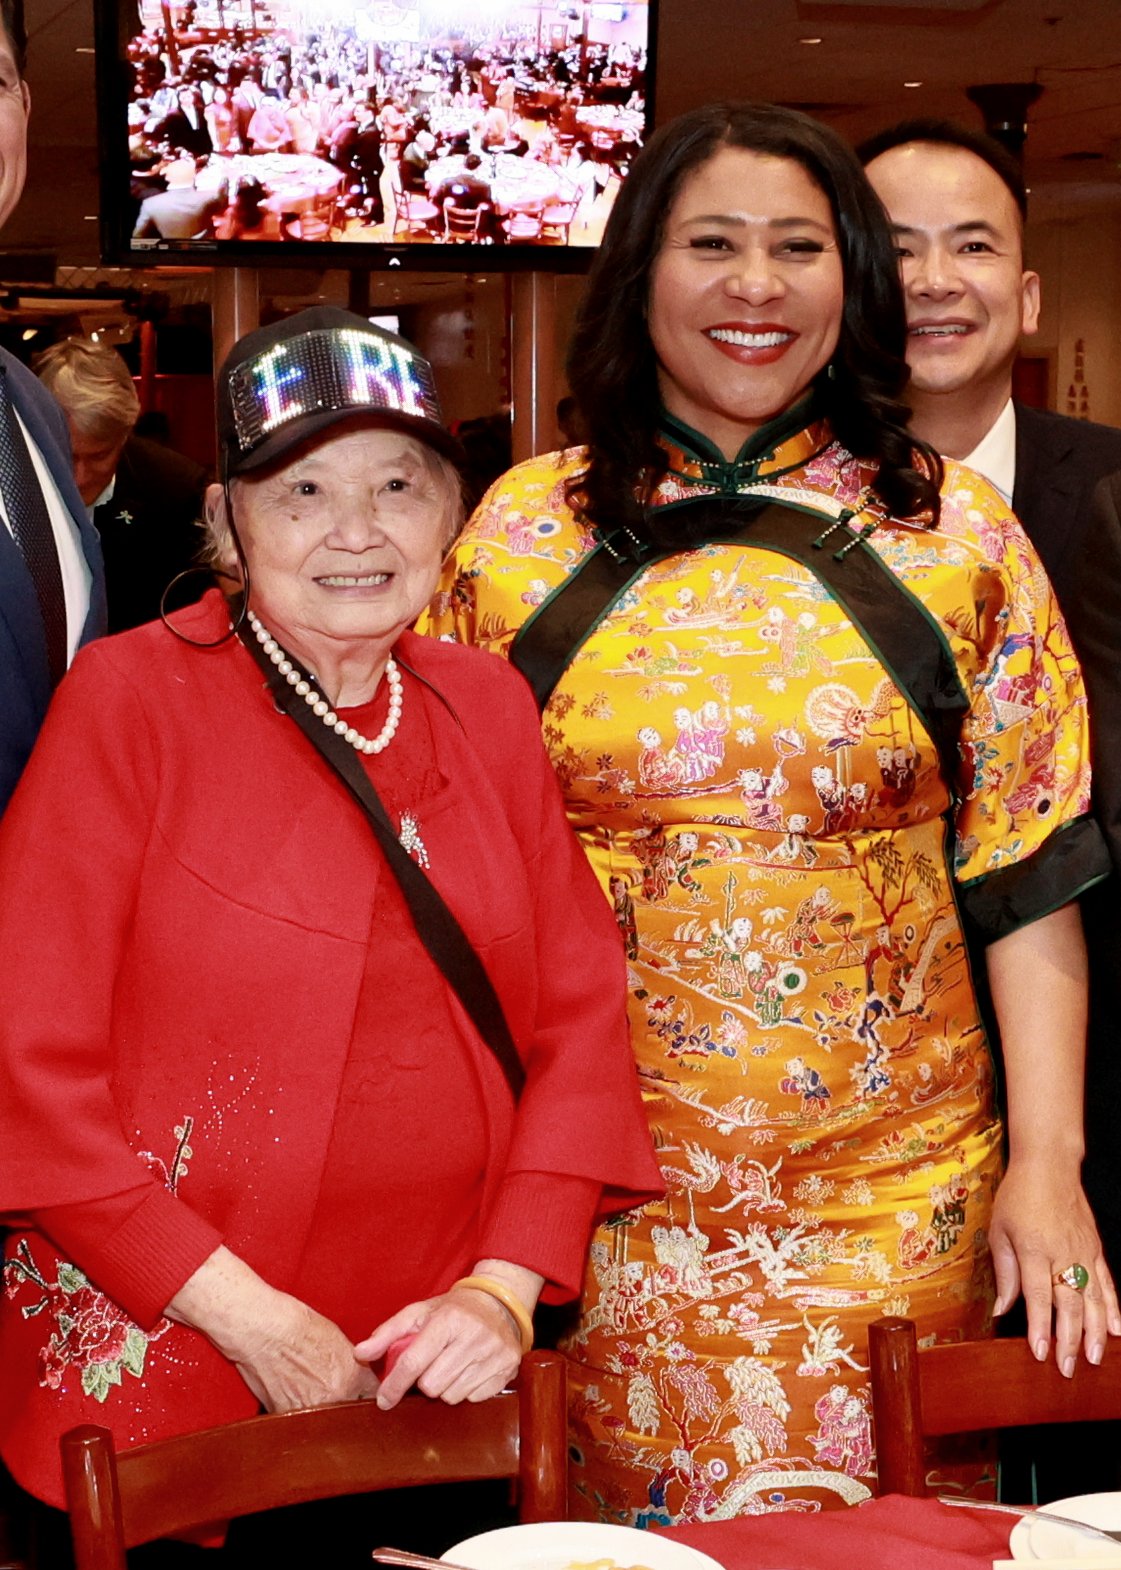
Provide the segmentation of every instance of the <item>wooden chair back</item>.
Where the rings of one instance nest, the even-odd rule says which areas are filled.
[[[926,1495],[924,1440],[928,1437],[1038,1424],[1104,1420],[1121,1418],[1121,1357],[1108,1355],[1098,1368],[1079,1360],[1073,1379],[1063,1378],[1052,1356],[1046,1363],[1037,1362],[1023,1338],[1000,1338],[919,1348],[915,1323],[906,1318],[885,1318],[869,1327],[869,1353],[880,1492],[922,1497]]]
[[[567,243],[571,226],[581,199],[579,194],[567,201],[558,200],[546,206],[542,215],[542,231],[555,231]]]
[[[126,1570],[125,1550],[206,1523],[262,1510],[349,1494],[425,1484],[516,1477],[521,1521],[565,1519],[567,1508],[567,1446],[564,1360],[555,1353],[535,1352],[523,1359],[517,1387],[488,1401],[451,1406],[419,1396],[409,1397],[387,1413],[368,1400],[258,1417],[116,1453],[110,1432],[88,1424],[69,1431],[61,1439],[64,1482],[74,1544],[76,1570]]]
[[[478,242],[480,238],[480,227],[484,214],[490,211],[489,205],[484,203],[475,208],[464,208],[457,206],[452,198],[448,196],[443,203],[444,225],[444,240],[451,242]]]
[[[304,211],[291,217],[280,225],[280,237],[286,239],[323,241],[331,239],[334,228],[339,224],[340,202],[338,193],[334,190],[318,194]]]
[[[394,236],[402,225],[409,228],[419,225],[425,228],[440,217],[439,211],[432,201],[422,193],[408,190],[397,180],[393,180],[391,184],[395,210],[393,229]]]
[[[544,203],[516,210],[501,222],[503,228],[510,240],[533,240],[541,237],[543,226]]]

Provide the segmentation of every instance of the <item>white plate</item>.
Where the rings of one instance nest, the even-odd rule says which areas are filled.
[[[442,1557],[472,1570],[567,1570],[568,1565],[610,1558],[618,1567],[645,1566],[652,1570],[724,1570],[717,1561],[693,1548],[657,1534],[628,1527],[586,1522],[561,1522],[532,1524],[499,1529],[474,1536],[450,1548]]]
[[[1072,1557],[1089,1561],[1105,1558],[1121,1559],[1121,1543],[1110,1543],[1048,1520],[1042,1512],[1048,1511],[1090,1524],[1121,1531],[1121,1492],[1105,1492],[1079,1496],[1051,1502],[1041,1508],[1041,1514],[1030,1514],[1016,1524],[1010,1536],[1010,1549],[1015,1560],[1028,1562],[1047,1558]]]

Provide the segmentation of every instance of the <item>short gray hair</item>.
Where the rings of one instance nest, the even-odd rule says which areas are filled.
[[[418,438],[410,437],[420,454],[429,477],[432,481],[443,513],[445,524],[443,549],[449,549],[461,531],[465,518],[465,511],[462,476],[456,467],[446,456]],[[205,565],[212,567],[227,567],[233,551],[233,539],[225,507],[212,504],[219,488],[215,485],[208,489],[201,527],[205,536],[199,560]],[[233,476],[229,484],[230,496],[235,496],[240,489],[249,488],[264,474],[268,473],[267,469],[248,476]]]
[[[50,346],[35,362],[35,369],[40,379],[57,400],[72,423],[85,436],[105,443],[126,438],[139,418],[140,404],[131,375],[123,359],[115,350],[88,339],[73,337]]]

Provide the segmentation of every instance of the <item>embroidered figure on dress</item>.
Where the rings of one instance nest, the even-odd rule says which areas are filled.
[[[609,885],[615,918],[623,937],[626,957],[632,960],[638,957],[638,946],[635,903],[626,879],[618,875],[612,875],[609,880]]]
[[[831,674],[834,666],[818,645],[824,629],[818,626],[817,619],[811,612],[802,612],[793,620],[780,607],[772,606],[759,630],[759,636],[766,641],[777,644],[779,660],[766,662],[760,669],[767,676],[803,678],[809,675],[814,667],[824,674]]]
[[[747,827],[763,831],[782,832],[784,826],[782,809],[777,805],[777,799],[788,790],[788,784],[779,759],[770,777],[764,776],[762,770],[756,767],[744,769],[737,775],[740,793],[745,805],[744,821]]]
[[[856,781],[846,789],[837,825],[837,832],[842,835],[854,832],[864,818],[868,794],[868,786],[862,781]]]
[[[642,891],[645,899],[652,902],[660,901],[667,895],[672,878],[676,875],[677,864],[675,852],[668,846],[664,824],[659,823],[644,830],[636,831],[633,840],[633,849],[643,871]]]
[[[876,748],[876,761],[884,787],[876,793],[877,804],[886,809],[895,810],[907,805],[913,795],[916,786],[918,753],[914,746],[910,744],[892,749],[886,746]]]
[[[719,996],[729,999],[741,999],[748,983],[744,957],[753,932],[750,918],[740,916],[733,919],[727,928],[716,917],[710,921],[709,930],[700,952],[707,957],[715,955],[717,959],[715,974]]]
[[[707,769],[706,777],[713,775],[724,761],[725,741],[730,725],[729,716],[715,700],[707,700],[694,717],[694,732],[700,749],[706,761]]]
[[[931,1231],[935,1239],[935,1253],[942,1254],[950,1252],[958,1241],[965,1226],[968,1187],[961,1172],[952,1173],[946,1184],[934,1185],[930,1191],[932,1206]]]
[[[818,851],[807,836],[810,820],[806,814],[790,814],[786,820],[786,832],[779,846],[771,853],[774,860],[791,863],[801,858],[809,868],[814,866],[818,859]]]
[[[937,1250],[937,1238],[931,1226],[920,1230],[918,1212],[909,1210],[896,1213],[895,1220],[902,1230],[897,1245],[897,1257],[902,1268],[909,1271],[929,1261]]]
[[[549,584],[543,579],[536,578],[530,580],[525,590],[521,593],[520,598],[522,602],[532,607],[536,607],[543,603],[549,592]]]
[[[679,587],[675,595],[675,605],[665,609],[665,621],[670,625],[723,626],[736,618],[740,605],[751,597],[749,592],[737,584],[735,571],[726,574],[718,567],[711,572],[709,585],[703,598],[689,584]]]
[[[815,765],[811,770],[811,780],[824,813],[822,828],[823,835],[830,836],[840,832],[847,800],[846,788],[835,776],[832,768],[827,765]]]
[[[674,881],[693,897],[700,897],[702,891],[691,870],[695,866],[708,866],[708,859],[697,856],[700,842],[699,836],[695,831],[687,830],[678,835],[673,843],[672,850],[675,868]]]
[[[828,1111],[831,1099],[831,1093],[818,1069],[807,1066],[803,1058],[799,1056],[788,1060],[785,1065],[786,1076],[778,1082],[781,1093],[801,1096],[801,1114],[824,1118]]]
[[[819,1463],[840,1467],[850,1477],[868,1476],[872,1470],[874,1450],[872,1436],[871,1415],[865,1400],[849,1391],[844,1385],[835,1385],[815,1403],[814,1412],[820,1424],[818,1435],[809,1435]]]
[[[663,791],[671,789],[681,782],[684,773],[679,760],[666,753],[660,733],[654,727],[642,727],[636,735],[641,745],[638,761],[638,778],[640,784],[650,790]]]
[[[682,783],[697,783],[713,777],[724,760],[724,745],[729,726],[729,719],[715,700],[706,700],[697,711],[691,711],[685,707],[679,707],[674,712],[673,719],[678,733],[669,756],[680,765]]]
[[[881,924],[876,931],[874,944],[867,949],[864,958],[866,988],[869,994],[877,992],[876,966],[879,961],[886,961],[889,967],[888,980],[885,996],[892,1011],[899,1012],[903,1003],[907,983],[913,974],[915,967],[901,938],[893,934],[887,925]]]
[[[1005,796],[1004,803],[1007,812],[1014,818],[1030,810],[1038,818],[1045,818],[1052,811],[1056,779],[1056,772],[1053,762],[1046,762],[1039,765],[1016,789]]]
[[[819,884],[812,893],[799,903],[794,920],[784,935],[785,952],[794,958],[803,958],[807,948],[817,953],[825,953],[826,945],[818,926],[828,915],[833,901],[826,884]]]

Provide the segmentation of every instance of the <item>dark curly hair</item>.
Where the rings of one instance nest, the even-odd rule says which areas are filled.
[[[643,506],[635,484],[645,475],[649,490],[665,472],[666,460],[655,439],[661,416],[657,363],[646,322],[651,270],[661,244],[666,217],[685,178],[725,146],[796,160],[828,198],[833,214],[843,272],[845,301],[839,340],[830,375],[818,377],[819,405],[840,441],[855,455],[879,464],[873,489],[894,516],[937,520],[942,468],[938,454],[906,432],[909,411],[900,398],[909,374],[905,360],[905,311],[892,240],[883,210],[853,151],[829,128],[796,110],[763,103],[724,103],[692,110],[660,129],[636,159],[614,205],[576,320],[568,351],[568,380],[589,438],[589,466],[569,483],[570,502],[592,523],[605,529],[638,521]]]

